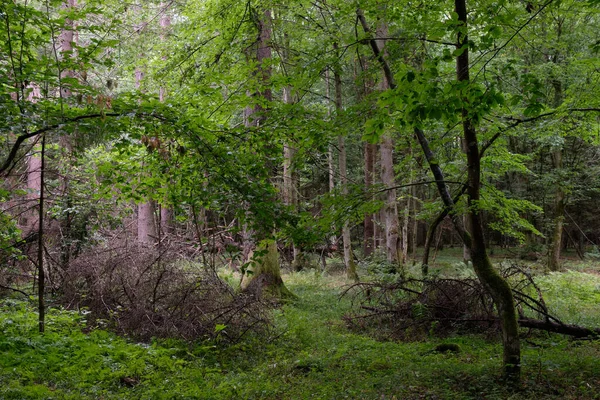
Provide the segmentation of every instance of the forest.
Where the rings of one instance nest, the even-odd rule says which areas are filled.
[[[600,0],[293,0],[0,0],[0,399],[595,399],[600,395]]]

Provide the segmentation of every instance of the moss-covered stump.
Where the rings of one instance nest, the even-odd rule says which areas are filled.
[[[263,240],[249,256],[249,262],[244,272],[241,284],[241,290],[245,292],[250,293],[262,298],[284,300],[296,299],[296,296],[286,288],[281,276],[280,269],[279,256],[276,242],[272,240]]]

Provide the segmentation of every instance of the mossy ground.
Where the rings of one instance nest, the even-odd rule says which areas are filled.
[[[36,317],[29,301],[10,299],[0,300],[0,399],[379,399],[552,399],[600,399],[600,341],[574,341],[556,335],[536,334],[523,341],[523,381],[520,390],[510,391],[499,380],[501,373],[501,350],[497,339],[474,336],[461,336],[410,343],[379,342],[366,336],[348,332],[340,317],[349,309],[349,298],[338,298],[344,286],[349,283],[342,273],[323,277],[309,271],[284,275],[285,284],[299,299],[275,311],[276,328],[270,337],[249,337],[235,345],[223,347],[218,343],[200,343],[192,346],[174,341],[159,341],[148,344],[136,344],[101,330],[86,333],[85,314],[50,308],[46,335],[36,333]],[[600,287],[600,276],[579,273],[549,274],[546,284],[557,308],[590,323],[600,322],[597,298]],[[459,344],[460,352],[435,352],[435,347],[442,343]],[[569,298],[575,298],[580,311],[574,311]]]

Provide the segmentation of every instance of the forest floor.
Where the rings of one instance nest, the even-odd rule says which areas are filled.
[[[213,343],[186,344],[173,340],[161,340],[146,344],[135,343],[102,330],[86,330],[85,314],[51,307],[48,317],[47,334],[38,335],[33,300],[0,299],[0,399],[379,399],[600,399],[600,340],[575,341],[558,335],[523,332],[522,385],[518,390],[510,390],[500,381],[501,349],[497,338],[467,335],[428,339],[420,342],[383,342],[348,331],[341,317],[350,309],[350,299],[339,295],[348,284],[341,274],[332,272],[324,276],[309,271],[283,275],[286,284],[299,298],[275,311],[273,334],[260,337],[248,336],[238,344],[226,346]],[[568,322],[600,326],[600,276],[588,273],[598,268],[587,264],[566,272],[542,276],[540,284],[547,292],[547,302]],[[460,345],[460,353],[438,353],[432,350],[442,342]],[[224,278],[233,282],[238,278],[228,271]]]

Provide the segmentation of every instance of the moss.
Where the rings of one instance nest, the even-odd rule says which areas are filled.
[[[262,240],[249,257],[250,261],[245,271],[241,284],[242,291],[252,293],[259,297],[272,299],[287,300],[296,298],[296,296],[287,289],[281,277],[278,251],[276,242],[272,240]]]

